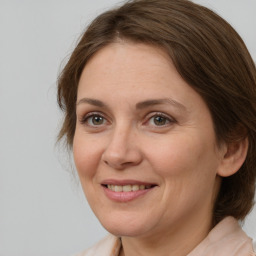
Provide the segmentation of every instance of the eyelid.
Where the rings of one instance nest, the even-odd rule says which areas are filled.
[[[158,116],[165,118],[172,124],[172,123],[176,123],[176,122],[175,118],[174,118],[169,115],[162,112],[156,111],[157,112],[152,112],[147,115],[146,116],[146,120],[144,124],[147,124],[150,120],[152,118]],[[154,126],[157,127],[159,128],[168,126],[168,124],[161,126]]]
[[[103,118],[107,121],[108,121],[108,119],[102,112],[98,111],[91,111],[93,112],[89,112],[84,115],[83,115],[79,118],[79,122],[82,124],[85,124],[87,120],[91,117],[95,116],[99,116]],[[90,126],[89,124],[88,126]]]

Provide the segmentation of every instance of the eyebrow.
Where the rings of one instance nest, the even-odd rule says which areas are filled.
[[[186,112],[187,110],[185,106],[177,101],[173,99],[168,98],[165,98],[161,99],[152,99],[143,101],[136,104],[136,109],[142,109],[150,107],[155,105],[168,104],[173,106],[180,110],[184,111]],[[81,104],[85,103],[102,108],[108,108],[108,105],[101,101],[96,99],[88,98],[81,98],[76,104],[77,106]]]
[[[88,98],[83,98],[79,100],[76,104],[76,106],[81,105],[79,104],[85,103],[99,107],[100,107],[102,108],[107,107],[107,105],[101,101],[96,99]]]
[[[184,105],[177,101],[173,99],[169,98],[166,98],[162,99],[154,99],[148,100],[141,102],[137,103],[136,106],[137,109],[141,109],[156,105],[167,104],[171,105],[183,111],[187,111],[186,107]]]

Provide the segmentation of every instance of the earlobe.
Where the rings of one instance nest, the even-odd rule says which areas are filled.
[[[223,155],[221,163],[217,171],[217,174],[222,177],[226,177],[230,176],[234,174],[240,169],[244,162],[246,158],[248,149],[248,139],[247,137],[238,141],[232,142],[226,145],[226,149],[224,154]]]

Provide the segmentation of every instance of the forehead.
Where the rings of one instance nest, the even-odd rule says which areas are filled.
[[[124,41],[110,44],[101,49],[90,59],[86,65],[83,73],[86,73],[87,78],[91,75],[98,71],[103,75],[109,76],[112,75],[116,79],[125,73],[129,76],[129,72],[132,72],[136,70],[141,72],[142,76],[148,74],[149,69],[155,76],[161,68],[162,72],[166,71],[170,72],[174,67],[171,60],[165,51],[158,47],[145,44],[141,44],[130,42],[122,42]]]
[[[139,89],[142,84],[148,82],[148,90],[152,84],[159,85],[158,88],[164,85],[167,85],[169,77],[171,76],[173,81],[181,79],[174,66],[171,60],[164,50],[151,45],[122,42],[116,42],[118,43],[113,43],[99,50],[87,63],[82,73],[79,83],[79,88],[83,86],[85,88],[90,89],[94,88],[96,91],[100,86],[102,90],[104,85],[114,88],[116,84],[118,90],[128,87],[131,89]],[[122,84],[122,88],[118,87]]]
[[[199,103],[204,107],[206,107],[200,95],[189,85],[182,78],[177,71],[172,61],[166,52],[160,48],[151,45],[122,42],[117,42],[109,45],[98,51],[88,62],[83,71],[79,82],[78,91],[78,101],[84,98],[93,98],[101,101],[118,102],[121,104],[125,101],[135,105],[139,102],[155,99],[171,98],[177,102],[185,103],[188,109],[194,105]]]

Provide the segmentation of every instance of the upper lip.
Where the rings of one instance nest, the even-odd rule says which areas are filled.
[[[101,182],[102,185],[117,185],[121,186],[130,185],[158,185],[155,183],[142,181],[129,179],[122,180],[110,179],[106,179]]]

